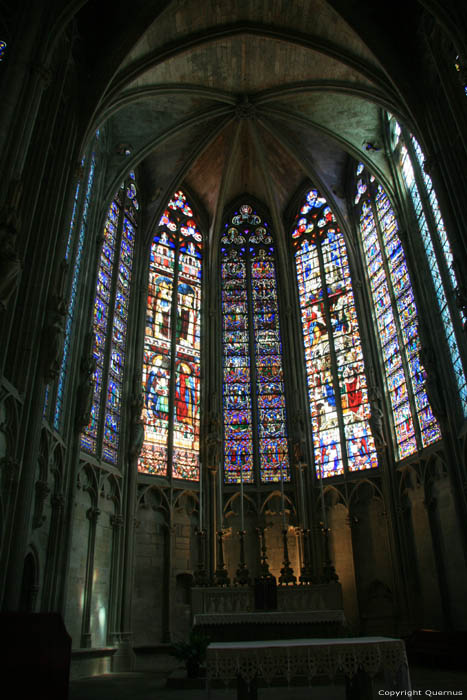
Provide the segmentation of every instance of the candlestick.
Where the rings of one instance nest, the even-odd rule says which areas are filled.
[[[241,459],[240,464],[240,504],[241,526],[241,531],[244,531],[244,515],[243,492],[243,462]]]
[[[281,462],[280,465],[281,487],[281,500],[282,520],[283,528],[284,532],[286,530],[285,509],[284,482],[282,464]]]
[[[223,514],[222,499],[222,462],[219,462],[217,475],[218,477],[218,530],[222,529]]]
[[[324,498],[323,475],[321,463],[320,464],[319,470],[320,478],[320,495],[322,512],[323,524],[324,529],[327,529],[327,519]]]
[[[202,531],[203,529],[203,494],[202,471],[202,464],[200,461],[199,466],[199,530]]]
[[[299,480],[300,496],[302,512],[302,521],[303,529],[306,529],[307,525],[307,515],[305,506],[304,487],[304,483],[302,470],[304,466],[304,462],[298,462],[297,466],[299,474]]]

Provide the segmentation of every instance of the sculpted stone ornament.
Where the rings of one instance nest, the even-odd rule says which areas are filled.
[[[235,115],[237,119],[242,120],[249,119],[253,119],[256,115],[256,108],[254,104],[249,101],[248,96],[244,95],[245,96],[241,97],[235,108]]]
[[[142,417],[142,413],[144,405],[144,398],[142,394],[134,394],[131,399],[131,423],[130,428],[129,455],[131,460],[135,460],[139,458],[144,441],[144,425]]]
[[[436,366],[434,352],[430,346],[422,344],[420,355],[420,359],[426,373],[425,386],[426,391],[434,416],[439,420],[443,420],[446,416],[445,405],[438,372]]]
[[[18,211],[22,188],[20,181],[16,181],[11,184],[6,203],[0,212],[0,311],[5,311],[9,301],[18,287],[20,279],[22,267],[21,261],[17,252],[17,244],[20,221]]]
[[[371,413],[369,421],[371,430],[375,443],[376,450],[380,451],[387,446],[384,433],[384,414],[381,408],[381,403],[382,397],[381,392],[375,380],[373,367],[371,368],[369,374],[370,379],[369,394],[369,398]]]
[[[221,435],[221,425],[219,416],[215,414],[210,417],[208,425],[209,425],[209,431],[206,440],[206,455],[208,468],[216,468],[220,460],[222,440]]]
[[[86,345],[89,349],[87,354],[82,357],[80,368],[80,381],[78,389],[76,412],[76,426],[79,431],[83,430],[89,423],[91,416],[92,402],[94,390],[94,374],[97,366],[92,349],[94,346],[94,333],[89,333],[86,338]]]
[[[57,377],[59,373],[62,359],[65,336],[65,324],[67,312],[67,308],[64,298],[64,289],[67,267],[66,261],[63,261],[60,268],[60,276],[57,290],[51,295],[48,307],[46,324],[44,328],[42,342],[42,361],[45,380],[50,381]]]

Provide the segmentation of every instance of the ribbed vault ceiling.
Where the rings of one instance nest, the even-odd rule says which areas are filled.
[[[355,32],[325,0],[204,0],[173,0],[147,27],[112,77],[96,111],[93,126],[106,124],[110,135],[111,165],[106,195],[110,197],[125,170],[140,165],[146,188],[148,230],[175,187],[186,185],[206,210],[212,231],[219,225],[224,206],[245,191],[267,204],[278,221],[303,180],[312,178],[342,209],[348,155],[362,159],[383,179],[389,175],[383,151],[381,108],[402,112],[401,99],[379,62]],[[121,155],[121,144],[131,146],[131,156]],[[370,142],[377,150],[366,150]]]

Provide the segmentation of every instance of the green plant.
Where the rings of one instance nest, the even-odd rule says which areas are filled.
[[[201,632],[192,628],[188,642],[179,642],[174,645],[173,655],[178,659],[184,661],[188,664],[201,664],[204,660],[206,654],[206,650],[210,642],[209,638]]]

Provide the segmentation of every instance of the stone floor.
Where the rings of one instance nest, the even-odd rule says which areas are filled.
[[[71,681],[69,700],[206,700],[207,696],[205,690],[181,690],[166,687],[167,674],[162,672],[139,671],[134,673],[97,676],[92,678]],[[442,696],[467,697],[467,672],[442,670],[434,668],[412,667],[411,673],[413,691],[418,691],[414,697],[430,697],[426,691],[432,691],[431,697],[438,697],[440,691],[449,691]],[[344,686],[320,685],[309,687],[281,687],[258,689],[258,700],[345,700]],[[211,700],[235,700],[236,695],[235,689],[222,689],[211,691]],[[381,697],[376,694],[375,700]]]

